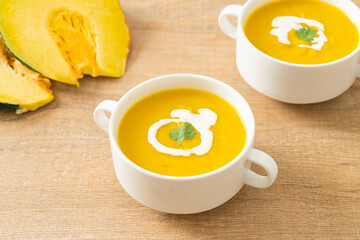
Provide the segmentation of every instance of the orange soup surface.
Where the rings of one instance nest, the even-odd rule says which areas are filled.
[[[145,169],[155,173],[172,176],[191,176],[206,173],[222,167],[231,161],[241,152],[245,145],[246,137],[245,127],[242,118],[234,107],[223,99],[211,93],[194,89],[171,89],[152,94],[140,100],[131,106],[124,115],[118,127],[118,143],[121,150],[132,162]],[[201,156],[191,152],[190,156],[176,156],[166,153],[160,152],[148,141],[148,135],[150,127],[155,123],[163,119],[173,119],[170,115],[172,111],[177,109],[188,110],[193,114],[199,114],[199,109],[209,109],[217,115],[216,123],[209,128],[213,135],[213,139],[211,147],[209,151]],[[176,133],[181,132],[180,129],[184,129],[184,122],[175,123],[171,122],[161,127],[157,131],[156,138],[159,143],[170,148],[177,149],[188,150],[200,145],[201,141],[201,135],[197,129],[190,123],[188,127],[189,135],[194,135],[192,139],[184,138],[181,144],[177,140],[170,137],[172,130]]]
[[[359,32],[356,26],[347,14],[335,6],[320,0],[276,0],[264,4],[253,11],[247,18],[244,27],[245,34],[249,41],[257,48],[264,53],[277,59],[292,63],[303,64],[317,64],[326,63],[337,60],[346,56],[355,50],[359,43]]]

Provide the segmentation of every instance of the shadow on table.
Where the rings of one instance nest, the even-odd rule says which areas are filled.
[[[281,108],[293,115],[298,119],[310,122],[325,128],[337,129],[343,131],[354,131],[354,128],[358,128],[360,125],[360,80],[356,80],[353,86],[344,93],[337,97],[328,101],[320,103],[303,105],[289,104],[276,101],[272,100],[275,107]]]
[[[161,213],[157,212],[159,218],[161,222],[166,222],[168,229],[175,232],[180,231],[184,237],[184,232],[193,239],[235,239],[247,231],[255,231],[254,227],[258,227],[257,221],[262,218],[261,214],[263,211],[267,212],[274,210],[273,206],[269,205],[269,199],[274,197],[266,197],[269,192],[264,194],[264,189],[257,189],[246,186],[244,186],[234,197],[224,204],[205,212],[194,214],[180,215]],[[232,236],[236,238],[231,238]]]

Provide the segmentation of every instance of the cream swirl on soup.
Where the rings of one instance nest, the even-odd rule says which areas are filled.
[[[294,1],[284,0],[276,0],[265,3],[252,11],[246,19],[244,26],[244,31],[247,38],[257,49],[270,56],[283,61],[299,64],[319,64],[331,62],[344,57],[354,51],[359,44],[359,32],[357,27],[349,16],[338,7],[326,2],[319,0],[298,0]]]
[[[197,155],[204,155],[211,149],[213,140],[213,133],[208,129],[216,123],[217,117],[216,113],[209,109],[198,109],[199,114],[190,113],[190,111],[185,109],[176,109],[171,112],[171,117],[178,119],[164,119],[160,120],[152,125],[149,129],[148,134],[148,141],[157,151],[175,156],[190,156],[191,153],[195,153]],[[200,145],[187,150],[166,147],[157,140],[156,135],[159,128],[168,124],[172,122],[178,123],[183,122],[183,123],[187,122],[191,124],[198,130],[201,135],[201,141]]]
[[[305,47],[320,51],[323,46],[327,40],[327,38],[324,33],[325,29],[323,24],[315,20],[303,18],[292,16],[281,16],[273,19],[272,24],[275,28],[270,31],[270,34],[278,37],[279,42],[285,44],[290,45],[290,42],[288,38],[288,33],[292,30],[297,30],[304,28],[304,25],[317,28],[314,34],[318,35],[311,40],[312,45],[299,44],[298,47]]]

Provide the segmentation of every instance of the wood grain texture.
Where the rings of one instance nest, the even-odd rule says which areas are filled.
[[[55,101],[35,112],[18,116],[10,112],[0,112],[0,239],[360,239],[360,79],[342,96],[324,103],[309,105],[291,105],[278,102],[261,95],[246,84],[238,73],[235,63],[235,41],[225,36],[217,27],[217,17],[223,7],[235,1],[229,0],[122,0],[122,6],[131,30],[132,44],[126,73],[121,79],[101,78],[86,78],[80,81],[80,88],[53,82]],[[225,204],[208,212],[192,215],[173,215],[157,212],[140,205],[123,190],[114,173],[108,138],[93,122],[92,113],[98,103],[106,99],[118,99],[131,88],[150,78],[171,73],[195,73],[210,76],[230,84],[246,98],[253,110],[257,124],[255,147],[272,155],[278,163],[279,175],[273,186],[267,189],[257,189],[245,186],[237,195]],[[360,7],[360,0],[355,1]]]

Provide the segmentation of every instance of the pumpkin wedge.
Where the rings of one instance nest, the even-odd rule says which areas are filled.
[[[118,0],[22,0],[0,0],[0,31],[5,45],[9,52],[25,65],[51,79],[71,84],[78,85],[78,79],[84,77],[82,75],[119,77],[124,73],[129,49],[130,37],[128,28]]]
[[[42,106],[52,101],[54,97],[51,90],[49,88],[51,84],[49,79],[43,77],[39,74],[23,66],[20,62],[7,52],[2,42],[0,40],[0,110],[14,110],[19,114],[28,111],[33,111]]]

